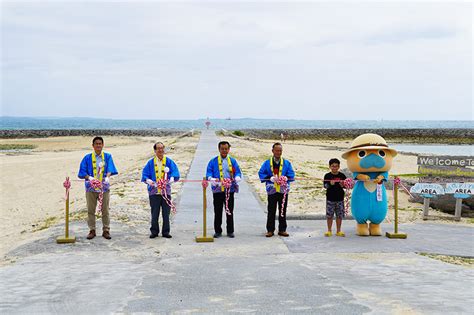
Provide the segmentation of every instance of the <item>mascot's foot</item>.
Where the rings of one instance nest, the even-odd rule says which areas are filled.
[[[368,236],[370,235],[368,225],[365,223],[361,224],[357,224],[357,232],[356,234],[360,236]]]
[[[381,236],[382,234],[380,226],[380,224],[376,224],[370,223],[369,227],[370,231],[370,235],[373,236]]]

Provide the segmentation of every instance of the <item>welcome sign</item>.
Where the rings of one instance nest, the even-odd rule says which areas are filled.
[[[474,176],[474,156],[419,156],[417,159],[418,169],[418,173],[422,175],[440,178],[440,181],[445,181],[449,178],[458,178],[459,181],[470,181]]]
[[[417,163],[418,165],[429,166],[452,167],[474,167],[474,156],[418,156]]]

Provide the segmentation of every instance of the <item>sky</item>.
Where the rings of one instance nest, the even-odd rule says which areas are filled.
[[[178,119],[219,118],[320,119],[473,120],[473,50],[472,26],[473,6],[470,2],[354,1],[339,2],[205,1],[184,2],[144,1],[5,1],[1,0],[1,116],[29,116],[88,117],[130,119]]]

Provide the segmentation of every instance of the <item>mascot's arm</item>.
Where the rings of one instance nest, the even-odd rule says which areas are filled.
[[[384,179],[385,181],[385,177],[381,174],[382,175],[378,175],[374,181],[375,183],[380,184],[381,184]]]
[[[367,181],[370,180],[370,176],[369,176],[365,174],[358,174],[356,177],[356,179],[363,181]]]

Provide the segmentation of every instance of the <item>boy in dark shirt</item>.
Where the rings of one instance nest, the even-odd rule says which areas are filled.
[[[326,214],[328,231],[325,234],[326,238],[332,236],[332,226],[334,214],[336,215],[336,224],[337,230],[336,235],[343,237],[346,235],[341,230],[342,219],[344,216],[344,198],[343,181],[347,178],[343,173],[339,172],[340,164],[340,160],[334,158],[329,161],[329,165],[331,172],[325,174],[324,179],[324,186],[326,189]]]

